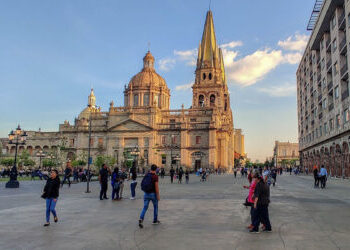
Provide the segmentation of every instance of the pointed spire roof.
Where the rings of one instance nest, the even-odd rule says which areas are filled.
[[[91,88],[91,90],[90,94],[88,98],[88,107],[95,107],[96,105],[96,98],[94,94],[93,88]]]
[[[215,59],[218,59],[218,48],[216,40],[215,32],[214,28],[213,17],[211,10],[207,12],[202,39],[199,50],[199,54],[200,56],[199,60],[200,64],[201,64],[206,61],[211,66],[215,66]]]

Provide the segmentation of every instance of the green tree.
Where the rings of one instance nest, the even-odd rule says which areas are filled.
[[[7,166],[7,167],[15,165],[14,164],[14,159],[12,158],[2,158],[0,164],[1,162],[1,165]]]
[[[42,166],[45,167],[52,167],[56,166],[56,164],[54,160],[50,159],[44,159],[42,162]]]

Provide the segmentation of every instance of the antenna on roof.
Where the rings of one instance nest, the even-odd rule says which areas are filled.
[[[209,0],[209,12],[211,9],[211,0]]]
[[[150,42],[148,42],[148,53],[150,50]]]

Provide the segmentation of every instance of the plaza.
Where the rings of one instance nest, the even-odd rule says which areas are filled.
[[[190,184],[170,184],[169,176],[160,180],[160,194],[159,213],[160,225],[152,225],[153,208],[151,204],[145,219],[144,229],[138,229],[137,221],[143,205],[142,192],[139,187],[141,179],[138,179],[136,200],[129,200],[130,194],[129,183],[126,183],[124,190],[124,200],[114,202],[110,200],[98,201],[99,186],[97,182],[92,182],[90,194],[85,193],[86,183],[75,184],[61,188],[57,209],[59,220],[57,224],[52,222],[50,227],[44,229],[45,203],[40,197],[45,181],[22,181],[19,189],[5,189],[5,182],[0,182],[0,249],[328,249],[349,249],[350,243],[349,235],[350,229],[348,224],[350,220],[349,199],[350,181],[330,179],[326,190],[313,189],[313,179],[309,176],[282,175],[277,177],[277,186],[271,188],[270,216],[273,233],[250,234],[246,228],[250,221],[249,210],[242,205],[248,192],[241,187],[247,184],[246,178],[242,178],[238,175],[236,180],[232,175],[211,175],[207,182],[200,183],[198,177],[190,175]],[[111,190],[109,185],[108,195]]]

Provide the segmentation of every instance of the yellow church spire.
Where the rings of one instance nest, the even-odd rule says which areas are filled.
[[[201,53],[199,60],[200,61],[200,65],[207,65],[212,67],[217,66],[214,59],[218,59],[218,50],[215,33],[212,12],[209,10],[206,15],[206,19],[203,32],[201,44],[199,50]]]
[[[88,107],[92,107],[95,108],[96,106],[96,98],[93,91],[93,88],[91,88],[91,90],[90,94],[88,98]]]

